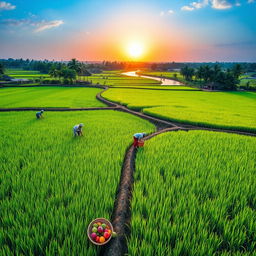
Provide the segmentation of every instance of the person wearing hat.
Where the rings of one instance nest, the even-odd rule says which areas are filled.
[[[36,113],[36,118],[38,119],[43,118],[43,116],[44,110],[42,110]]]
[[[137,133],[133,135],[134,140],[133,145],[133,146],[137,148],[138,146],[138,142],[147,135],[145,134],[147,133],[142,132],[144,133]]]
[[[84,125],[85,124],[81,123],[76,125],[73,127],[74,136],[83,136],[82,128]]]

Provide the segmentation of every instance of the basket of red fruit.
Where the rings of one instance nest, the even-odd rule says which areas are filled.
[[[109,242],[111,238],[111,237],[116,235],[114,231],[113,232],[113,227],[111,223],[107,219],[103,218],[98,218],[94,220],[89,224],[87,232],[89,240],[94,244],[97,245],[103,245]]]

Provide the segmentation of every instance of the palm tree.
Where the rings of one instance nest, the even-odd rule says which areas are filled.
[[[82,72],[81,71],[81,63],[74,58],[68,63],[68,66],[69,68],[74,70],[78,73]]]
[[[242,68],[241,64],[235,64],[232,68],[232,72],[236,80],[237,78],[237,81],[239,77],[242,73]]]

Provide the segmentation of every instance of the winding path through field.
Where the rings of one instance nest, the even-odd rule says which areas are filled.
[[[136,149],[132,145],[127,150],[124,158],[119,185],[117,189],[115,202],[111,219],[114,229],[117,233],[118,237],[112,240],[100,251],[100,255],[113,256],[119,256],[124,255],[128,252],[127,241],[130,232],[131,204],[130,204],[132,196],[133,180],[133,175],[135,168]],[[110,88],[101,86],[104,89],[96,95],[96,98],[107,105],[108,107],[75,108],[43,108],[43,109],[49,111],[79,111],[102,110],[113,110],[126,112],[149,121],[155,125],[157,131],[147,136],[144,140],[148,140],[160,134],[167,132],[197,130],[206,130],[210,131],[232,133],[249,136],[256,136],[256,133],[250,132],[235,131],[226,129],[220,129],[200,127],[187,124],[183,124],[171,122],[158,118],[153,117],[140,112],[129,109],[124,106],[108,100],[102,97],[103,92]],[[5,108],[6,109],[1,108],[0,112],[13,111],[30,111],[42,109],[42,108]]]

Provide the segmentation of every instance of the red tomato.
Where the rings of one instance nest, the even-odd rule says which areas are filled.
[[[107,239],[110,237],[110,233],[109,232],[105,232],[104,234],[104,238]]]

